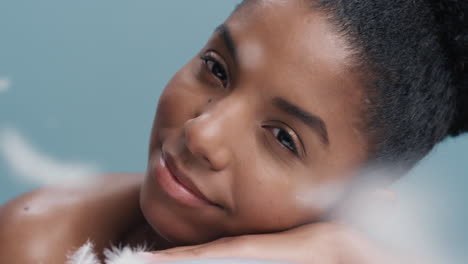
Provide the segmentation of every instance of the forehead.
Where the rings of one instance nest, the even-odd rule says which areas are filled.
[[[263,83],[274,84],[268,87],[287,86],[290,90],[293,86],[300,94],[303,99],[306,92],[312,94],[306,98],[311,100],[323,93],[344,96],[349,100],[349,96],[360,97],[362,90],[356,74],[354,74],[349,49],[346,42],[335,32],[333,27],[322,13],[313,10],[305,1],[295,0],[259,0],[250,2],[232,15],[226,22],[233,37],[238,52],[240,66],[244,77],[257,79],[262,78]]]
[[[258,0],[249,2],[234,13],[226,22],[236,46],[242,79],[246,82],[250,82],[267,95],[285,97],[299,105],[303,108],[320,116],[325,122],[328,128],[332,145],[337,145],[341,148],[354,149],[355,157],[363,157],[357,151],[366,143],[360,130],[362,121],[362,95],[363,91],[358,73],[353,71],[352,60],[347,43],[335,31],[332,25],[324,14],[312,9],[308,1],[292,0]]]
[[[232,33],[235,37],[243,58],[247,59],[252,56],[251,50],[256,48],[258,59],[287,62],[297,64],[311,70],[317,70],[316,64],[322,65],[324,69],[336,72],[346,70],[350,60],[346,43],[335,32],[333,27],[328,21],[325,15],[314,10],[310,5],[304,3],[309,1],[291,0],[258,0],[250,2],[232,15],[227,22]],[[249,63],[256,62],[250,58]]]

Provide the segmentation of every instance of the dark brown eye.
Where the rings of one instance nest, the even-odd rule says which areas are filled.
[[[297,153],[297,149],[294,142],[292,138],[285,130],[278,128],[272,128],[272,131],[274,135],[280,144],[287,148],[294,153]]]
[[[210,56],[204,56],[200,59],[202,59],[204,63],[207,67],[210,72],[221,82],[224,87],[226,87],[228,80],[228,76],[223,64],[222,64],[214,58]]]
[[[298,152],[296,145],[294,142],[293,138],[288,134],[288,132],[280,128],[272,127],[270,128],[273,134],[276,138],[279,143],[288,149],[295,154],[299,153]]]

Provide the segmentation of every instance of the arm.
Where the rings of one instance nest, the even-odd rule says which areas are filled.
[[[72,187],[62,187],[56,186],[44,187],[25,194],[3,205],[0,209],[0,257],[0,263],[65,263],[66,255],[71,249],[79,247],[90,238],[96,245],[97,249],[108,247],[110,243],[117,243],[124,234],[128,231],[128,227],[138,225],[142,219],[138,202],[139,186],[144,176],[137,174],[112,174],[97,177],[93,182]]]
[[[172,261],[194,259],[227,258],[241,258],[276,261],[288,263],[333,264],[391,264],[430,263],[411,257],[402,255],[387,249],[382,246],[371,242],[364,235],[338,224],[330,223],[313,223],[282,232],[269,234],[250,235],[222,238],[209,243],[199,245],[174,248],[162,251],[140,254],[151,263],[164,263]]]
[[[223,238],[209,243],[193,246],[179,247],[167,250],[154,252],[144,255],[154,263],[188,259],[209,258],[245,258],[262,259],[292,263],[305,263],[336,264],[345,263],[350,264],[423,263],[430,263],[429,261],[421,259],[421,256],[412,256],[404,255],[400,252],[391,249],[382,244],[372,240],[365,234],[350,227],[355,225],[352,220],[335,222],[339,219],[338,215],[335,221],[319,222],[308,224],[285,231],[276,233],[251,235]],[[384,212],[393,214],[398,213],[395,209],[396,198],[394,194],[385,190],[378,190],[363,200],[358,200],[353,208],[360,214],[366,212],[380,213]]]

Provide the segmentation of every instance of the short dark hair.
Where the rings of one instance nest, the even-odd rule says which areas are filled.
[[[364,73],[366,81],[367,108],[365,119],[367,123],[365,132],[369,133],[370,163],[380,166],[390,165],[394,168],[406,171],[427,154],[439,142],[448,136],[455,136],[468,131],[468,1],[463,0],[329,0],[309,0],[313,8],[324,12],[335,26],[338,34],[344,38],[352,48],[353,58],[360,70]]]

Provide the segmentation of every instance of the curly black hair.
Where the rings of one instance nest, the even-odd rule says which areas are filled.
[[[369,165],[380,167],[392,165],[393,170],[406,171],[427,154],[439,142],[448,136],[455,136],[468,131],[468,0],[309,0],[313,9],[323,12],[334,26],[338,34],[344,38],[351,47],[352,55],[358,69],[364,73],[367,98],[366,116],[367,126],[365,130],[369,135],[371,149]]]
[[[363,68],[368,78],[367,93],[371,100],[367,111],[368,131],[370,135],[372,150],[372,161],[379,166],[388,165],[395,169],[407,170],[423,157],[439,142],[448,136],[455,136],[468,131],[468,1],[446,0],[367,0],[318,0],[312,5],[327,13],[339,32],[352,45],[358,65]]]

